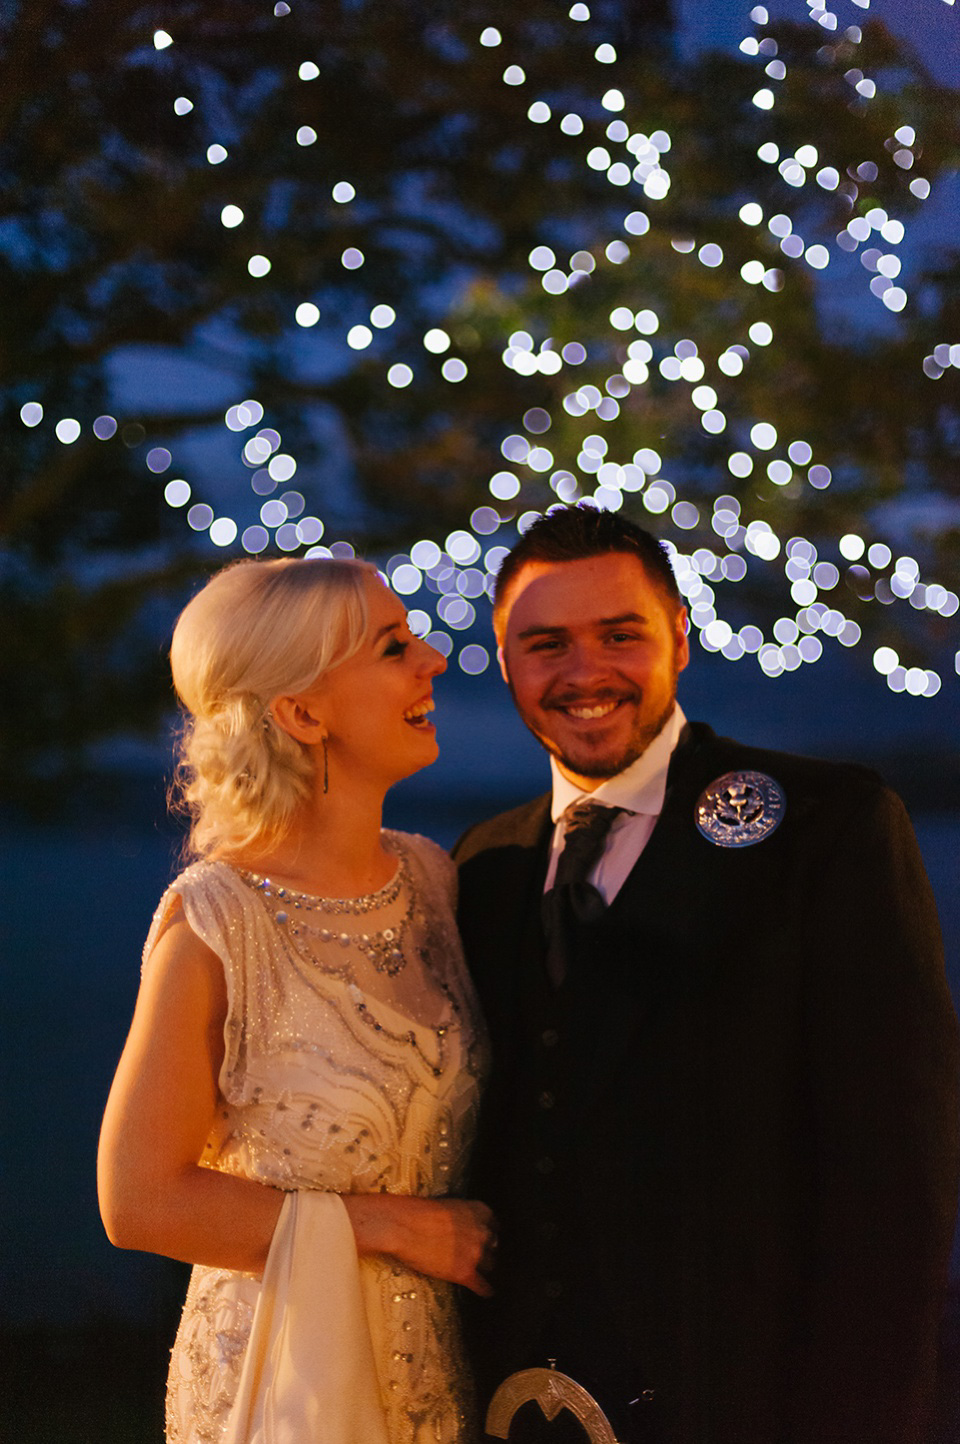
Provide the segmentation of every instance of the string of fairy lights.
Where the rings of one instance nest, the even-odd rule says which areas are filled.
[[[685,534],[705,528],[704,500],[682,496],[667,475],[671,463],[650,446],[619,456],[604,431],[630,394],[648,384],[652,371],[689,393],[690,424],[721,437],[736,406],[736,384],[757,349],[778,344],[774,324],[756,320],[719,355],[712,378],[694,337],[663,342],[657,311],[620,304],[609,313],[609,327],[627,345],[618,373],[582,380],[590,371],[588,343],[573,339],[560,348],[521,329],[505,337],[502,364],[519,376],[570,374],[570,389],[561,402],[567,416],[584,424],[577,457],[564,467],[547,444],[554,418],[542,407],[531,408],[501,446],[504,464],[487,481],[493,505],[479,505],[464,526],[441,539],[425,537],[384,563],[383,576],[412,605],[410,625],[470,674],[483,672],[491,660],[486,647],[466,638],[508,548],[494,540],[504,523],[496,503],[503,503],[521,533],[540,513],[522,508],[524,479],[547,480],[559,503],[585,499],[615,511],[633,494],[651,515],[669,514],[675,535],[666,542],[699,645],[734,662],[753,656],[769,678],[818,661],[833,642],[848,649],[861,643],[861,629],[840,607],[836,590],[844,574],[858,595],[953,617],[960,608],[957,592],[922,574],[917,560],[852,532],[837,538],[835,557],[820,556],[812,539],[780,536],[766,520],[746,515],[736,496],[721,494],[712,499],[711,544],[684,549]],[[601,143],[590,144],[583,116],[572,111],[557,116],[543,98],[532,98],[525,117],[534,126],[557,124],[563,137],[587,146],[582,162],[639,205],[626,211],[621,235],[602,247],[574,252],[565,265],[548,245],[535,246],[528,263],[547,296],[561,296],[601,268],[619,268],[657,227],[656,206],[669,194],[671,137],[662,128],[646,132],[628,123],[629,98],[604,82],[604,69],[618,60],[614,46],[604,42],[594,49],[599,106],[608,117]],[[308,497],[294,485],[298,464],[254,398],[229,406],[223,424],[241,441],[240,458],[259,506],[259,520],[241,530],[234,517],[197,498],[189,480],[175,475],[171,450],[155,445],[145,453],[145,465],[163,484],[164,500],[215,547],[321,556],[352,556],[351,543],[327,538],[324,520],[307,512]],[[730,283],[778,293],[795,264],[823,272],[831,262],[831,247],[805,238],[788,212],[790,194],[813,184],[828,193],[846,185],[862,193],[879,175],[874,159],[848,168],[808,143],[785,155],[771,139],[760,146],[757,158],[776,169],[784,186],[784,209],[768,216],[755,200],[743,200],[738,219],[752,235],[768,231],[784,257],[782,269],[758,257],[745,262]],[[857,212],[834,239],[837,250],[859,255],[869,296],[892,313],[908,305],[898,248],[906,235],[905,223],[878,205]],[[736,480],[762,473],[777,487],[799,478],[816,493],[831,486],[831,467],[805,440],[783,436],[772,416],[752,419],[749,448],[730,449],[726,466]],[[763,566],[781,568],[793,606],[775,622],[769,636],[753,622],[736,629],[722,614],[719,595]],[[760,112],[772,112],[789,74],[774,37],[764,34],[769,12],[758,4],[739,50],[763,69],[751,102]],[[903,665],[893,647],[880,645],[872,663],[892,691],[932,698],[943,686],[937,670]],[[454,387],[468,379],[469,369],[446,330],[436,325],[423,335],[423,362]],[[924,201],[931,183],[914,172],[918,146],[914,128],[904,123],[888,139],[884,160],[902,171],[912,197]],[[362,354],[397,323],[395,307],[381,302],[344,334],[348,350]],[[719,270],[727,260],[715,240],[670,237],[679,262]],[[806,0],[808,21],[851,46],[860,44],[861,31],[819,0]],[[943,342],[922,360],[923,375],[933,382],[960,365],[960,345]],[[399,391],[416,383],[419,364],[387,357],[383,381]],[[843,78],[865,103],[877,95],[877,80],[850,66]],[[309,331],[322,320],[319,306],[305,298],[293,310],[297,326]],[[523,66],[507,55],[501,83],[518,91],[529,83]],[[354,183],[342,177],[330,186],[333,202],[347,207],[358,197]],[[57,441],[71,446],[83,432],[76,418],[55,421]],[[124,427],[106,414],[92,422],[93,436],[108,442]],[[270,256],[256,253],[247,265],[252,285],[271,272]],[[39,402],[27,402],[20,413],[27,428],[49,423]],[[485,50],[505,52],[504,36],[491,25],[476,40]],[[243,209],[228,203],[219,218],[227,230],[244,225]],[[363,251],[349,245],[339,259],[347,272],[364,266]],[[571,25],[590,24],[589,5],[576,2],[568,12]],[[298,81],[309,85],[321,72],[308,59],[299,66]],[[301,148],[317,144],[317,131],[301,125],[295,139]],[[227,147],[211,143],[205,157],[211,166],[227,160]],[[177,116],[189,115],[195,103],[181,94],[172,103]],[[154,33],[158,51],[175,44],[168,32]],[[290,12],[283,0],[273,8],[278,19]],[[871,0],[848,0],[861,12]]]

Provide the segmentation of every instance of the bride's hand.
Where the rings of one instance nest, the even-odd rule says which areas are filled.
[[[493,1291],[483,1273],[492,1267],[496,1246],[496,1224],[491,1210],[478,1200],[434,1199],[387,1194],[342,1195],[356,1237],[358,1253],[387,1253],[417,1272],[465,1286],[481,1296],[490,1296]]]

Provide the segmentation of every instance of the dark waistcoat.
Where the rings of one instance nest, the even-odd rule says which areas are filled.
[[[638,865],[600,922],[577,926],[569,940],[569,975],[559,990],[546,978],[538,907],[530,906],[526,934],[486,1109],[477,1167],[478,1188],[500,1218],[502,1251],[497,1294],[486,1329],[495,1375],[554,1360],[598,1397],[623,1440],[667,1437],[680,1406],[674,1363],[689,1343],[682,1338],[683,1302],[692,1292],[702,1240],[699,1141],[698,1097],[704,1084],[705,1053],[693,1046],[698,1010],[694,1001],[712,961],[706,938],[701,955],[680,957],[653,920],[660,890],[654,858]]]

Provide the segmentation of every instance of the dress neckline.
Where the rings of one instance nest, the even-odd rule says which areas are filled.
[[[269,876],[223,860],[244,882],[268,898],[293,900],[331,912],[365,912],[375,908],[388,905],[398,896],[407,872],[404,850],[391,838],[384,833],[384,845],[396,856],[397,862],[392,876],[380,888],[364,894],[342,897],[307,892],[276,881]]]

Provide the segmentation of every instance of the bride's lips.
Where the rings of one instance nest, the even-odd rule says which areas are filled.
[[[403,720],[417,730],[433,730],[433,725],[428,718],[428,714],[433,711],[435,705],[431,695],[416,703],[403,714]]]

